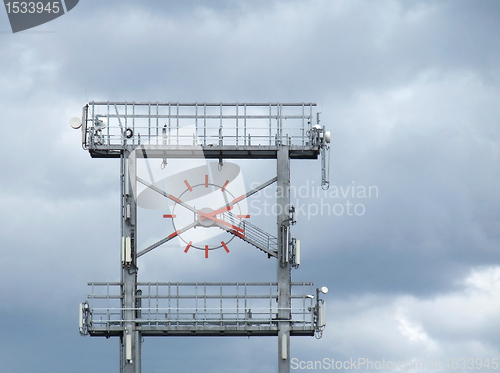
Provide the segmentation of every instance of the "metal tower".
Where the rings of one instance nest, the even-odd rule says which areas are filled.
[[[331,134],[319,125],[319,113],[313,115],[314,103],[246,103],[242,104],[90,102],[83,109],[82,121],[72,120],[73,128],[82,128],[82,145],[93,158],[121,158],[121,282],[93,282],[88,300],[80,305],[80,334],[93,336],[120,337],[120,373],[137,373],[141,372],[141,339],[147,336],[278,336],[278,373],[290,373],[290,336],[305,335],[320,337],[325,326],[325,303],[320,297],[320,292],[326,293],[327,288],[315,289],[313,283],[295,283],[291,281],[291,269],[300,266],[300,241],[292,237],[290,228],[295,222],[295,209],[290,203],[290,159],[322,159],[322,186],[325,190],[329,186],[327,156]],[[207,258],[211,249],[222,248],[229,253],[228,240],[216,244],[195,242],[188,233],[198,226],[198,231],[221,230],[232,238],[240,239],[264,252],[268,258],[276,257],[277,281],[272,283],[256,282],[222,283],[138,282],[138,258],[174,239],[184,240],[186,253],[192,248],[199,248]],[[227,172],[217,173],[214,164],[221,170],[228,159],[277,159],[276,177],[240,195],[228,192],[233,181]],[[170,213],[162,216],[173,220],[175,230],[162,239],[146,247],[139,248],[137,237],[137,208],[156,198],[170,203]],[[276,203],[277,232],[275,237],[246,220],[251,217],[238,210],[240,202],[274,183],[278,191]],[[138,160],[163,159],[162,168],[171,159],[215,159],[219,161],[178,176],[176,180],[156,181],[148,165],[149,179],[139,176],[137,170]],[[198,200],[198,208],[192,203]]]

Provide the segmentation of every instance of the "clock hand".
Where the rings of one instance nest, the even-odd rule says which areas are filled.
[[[209,216],[215,217],[215,215],[218,215],[226,211],[229,211],[235,207],[233,206],[225,206],[221,208],[220,209],[205,213],[203,213]]]
[[[243,232],[243,229],[230,224],[226,222],[216,218],[211,215],[215,212],[211,212],[210,215],[202,212],[185,203],[179,199],[172,195],[167,193],[139,177],[136,177],[139,182],[157,192],[170,199],[191,211],[197,213],[201,216],[218,222],[222,224],[226,225],[236,230]],[[229,210],[233,208],[232,206],[228,209],[229,206],[224,206],[223,208],[216,210],[214,215],[221,212],[225,210]],[[141,254],[145,253],[146,248]]]
[[[231,210],[235,204],[244,199],[256,193],[262,189],[268,186],[277,181],[277,177],[276,177],[266,182],[246,193],[236,198],[232,201],[226,204],[222,207],[216,210],[209,213],[203,213],[200,211],[198,211],[201,217],[208,218],[212,220],[220,223],[232,228],[237,231],[244,232],[244,230],[240,228],[226,222],[222,220],[215,218],[215,216],[222,212]]]
[[[224,209],[233,208],[235,204],[244,199],[249,197],[254,194],[277,181],[277,177],[275,177],[266,182],[244,194],[239,197],[236,198],[232,201],[226,204],[222,207],[214,211],[224,211]],[[209,214],[213,214],[213,211],[212,213]]]
[[[219,219],[214,216],[209,215],[209,214],[198,211],[198,214],[202,217],[206,218],[227,226],[235,230],[239,231],[243,233],[244,231],[242,228],[238,227]]]

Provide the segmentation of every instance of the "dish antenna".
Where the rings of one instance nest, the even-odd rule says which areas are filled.
[[[72,117],[70,121],[70,124],[73,129],[78,129],[82,126],[82,122],[81,118],[77,117]]]

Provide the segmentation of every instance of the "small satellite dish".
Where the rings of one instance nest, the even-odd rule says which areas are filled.
[[[79,129],[82,125],[82,123],[81,118],[77,117],[72,117],[70,121],[70,124],[73,129]]]
[[[326,131],[325,134],[325,141],[326,143],[330,143],[331,139],[331,135],[330,131]]]

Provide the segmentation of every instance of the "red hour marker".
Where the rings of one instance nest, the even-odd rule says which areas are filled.
[[[232,229],[236,231],[241,231],[239,232],[244,233],[244,230],[242,228],[232,225],[230,225]]]
[[[241,195],[241,196],[237,198],[234,200],[233,200],[232,204],[234,204],[245,198],[245,195]]]
[[[221,187],[221,191],[225,191],[226,188],[229,183],[229,180],[226,180],[226,181],[222,188]]]
[[[163,215],[163,218],[176,218],[176,215]]]
[[[182,201],[181,200],[177,198],[172,195],[169,195],[169,198],[180,204],[182,204]]]
[[[179,230],[173,233],[168,236],[170,238],[172,238],[176,236],[180,233],[182,232]]]
[[[192,244],[192,241],[190,241],[186,247],[184,251],[186,254],[190,248]]]
[[[208,245],[205,245],[205,258],[208,258]]]
[[[243,236],[245,235],[235,230],[233,230],[232,233],[239,237],[243,239],[246,238]]]
[[[223,241],[221,241],[221,243],[227,253],[228,253],[230,252],[225,242]]]
[[[208,175],[205,175],[205,187],[208,188]]]
[[[187,180],[184,180],[184,182],[188,188],[189,191],[192,191],[193,190],[191,186],[190,185]]]

